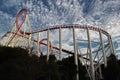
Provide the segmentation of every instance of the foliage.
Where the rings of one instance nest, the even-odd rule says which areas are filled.
[[[46,61],[46,55],[41,55],[43,56],[38,57],[34,55],[29,55],[28,51],[18,47],[14,48],[0,46],[0,80],[75,80],[76,73],[79,73],[79,80],[88,80],[85,75],[87,73],[85,68],[80,61],[79,59],[78,61],[78,65],[79,65],[78,70],[77,72],[76,65],[74,63],[74,56],[73,56],[66,58],[65,58],[61,61],[57,61],[55,56],[54,55],[50,55],[49,59],[50,60]],[[102,65],[102,71],[104,79],[105,80],[120,80],[120,61],[117,60],[115,56],[116,55],[110,55],[112,56],[108,57],[108,66],[105,68],[104,69]]]
[[[27,73],[28,70],[27,69],[28,65],[27,65],[29,62],[30,58],[28,54],[27,55],[27,50],[24,50],[20,48],[14,48],[4,47],[0,47],[0,73],[1,75],[0,80],[22,80],[27,79],[28,76]]]
[[[55,61],[55,56],[51,55],[50,54],[50,58],[49,61],[46,61],[46,56],[41,56],[40,58],[34,55],[32,55],[32,56],[28,54],[28,51],[18,47],[16,48],[6,47],[2,47],[1,45],[0,50],[0,73],[1,75],[0,80],[60,80],[58,69],[58,66],[56,62]]]
[[[120,74],[120,64],[119,66],[118,61],[116,57],[114,56],[116,55],[111,54],[108,58],[107,65],[108,66],[101,71],[103,71],[103,75],[105,80],[120,80],[120,76],[119,78]]]
[[[77,66],[75,64],[74,60],[74,56],[72,56],[67,58],[66,58],[61,61],[58,61],[59,66],[59,70],[61,74],[62,80],[75,80],[76,73],[79,73],[79,80],[86,80],[85,73],[86,75],[86,71],[85,66],[84,67],[80,61],[79,59],[78,62],[78,67],[79,65],[78,70],[77,72]]]

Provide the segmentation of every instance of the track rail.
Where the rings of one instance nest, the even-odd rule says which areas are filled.
[[[38,30],[37,30],[30,32],[25,32],[21,30],[21,28],[26,19],[26,17],[28,14],[28,13],[27,9],[24,9],[20,10],[21,11],[17,14],[16,18],[16,20],[15,23],[16,21],[16,26],[20,33],[23,34],[23,33],[28,34],[32,34],[45,31],[49,30],[53,30],[61,28],[61,29],[72,28],[74,27],[75,28],[87,29],[99,32],[100,31],[102,32],[100,33],[106,34],[104,35],[109,36],[109,33],[102,29],[97,27],[85,25],[76,25],[78,24],[72,25],[63,25],[49,26],[49,27]],[[21,23],[20,24],[18,23],[19,19],[19,18],[22,13],[24,13],[24,17]]]
[[[11,34],[16,34],[18,36],[26,38],[24,39],[29,39],[29,37],[24,36],[20,34],[17,34],[13,32],[7,32],[4,36],[4,37],[8,34],[13,33]],[[72,55],[75,53],[68,50],[62,48],[62,52],[69,54],[73,54]],[[40,45],[44,45],[47,46],[47,44],[43,42],[45,40],[43,40],[39,42]],[[58,51],[61,50],[57,47],[51,44],[50,47],[52,46],[52,48],[58,50]],[[85,57],[81,56],[83,55],[78,54],[78,57],[83,57],[81,58],[85,59],[89,61],[89,59]],[[30,39],[34,42],[37,43],[38,41],[34,39]],[[94,61],[95,63],[97,62],[95,61]]]
[[[7,32],[2,38],[6,36],[7,34],[12,33],[13,33],[13,35],[11,39],[9,40],[8,45],[9,45],[12,40],[13,40],[16,35],[19,36],[23,37],[27,39],[29,38],[27,37],[26,37],[22,34],[24,34],[28,35],[37,33],[46,31],[51,30],[56,30],[61,28],[62,29],[72,29],[74,27],[76,29],[81,29],[88,30],[86,29],[92,30],[97,32],[101,31],[101,33],[102,33],[108,37],[110,37],[109,33],[104,30],[100,28],[95,27],[86,25],[77,25],[79,24],[71,25],[62,25],[50,26],[46,28],[44,28],[37,30],[29,32],[25,32],[21,29],[26,20],[28,13],[27,9],[23,9],[21,10],[20,10],[16,16],[16,20],[15,21],[17,30],[15,31],[17,32]],[[66,53],[72,54],[74,53],[70,51],[65,49],[62,49],[62,51]],[[24,13],[23,21],[22,19],[21,23],[19,23],[19,19],[22,13],[23,15]],[[59,48],[52,45],[52,49],[53,48],[57,50],[61,50]],[[93,53],[95,53],[101,50],[102,48],[99,49],[92,52]],[[40,44],[47,46],[47,44],[46,44],[41,41]],[[106,45],[105,44],[105,48],[108,47],[109,43]],[[32,39],[32,41],[37,42],[39,41]],[[50,43],[50,48],[51,46],[51,41]],[[18,34],[19,31],[20,34]],[[87,54],[86,52],[85,56]],[[78,56],[81,57],[81,55]]]

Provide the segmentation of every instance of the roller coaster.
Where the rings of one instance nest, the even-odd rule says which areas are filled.
[[[49,55],[53,54],[58,57],[57,58],[58,60],[62,60],[64,58],[69,56],[74,55],[75,60],[75,64],[78,68],[78,59],[80,59],[82,63],[86,66],[87,74],[89,76],[90,80],[97,80],[102,78],[101,69],[100,65],[103,64],[104,64],[105,67],[107,67],[107,56],[111,55],[109,54],[114,54],[114,48],[111,37],[108,32],[100,28],[86,25],[80,25],[76,24],[72,25],[61,25],[51,26],[32,31],[29,18],[27,9],[21,9],[16,16],[16,18],[15,22],[11,31],[9,31],[4,35],[0,38],[0,45],[14,47],[19,47],[23,48],[28,49],[29,53],[33,53],[38,56],[40,57],[42,55],[47,55],[47,60],[49,60]],[[79,76],[77,72],[76,76],[76,80],[79,80]],[[71,47],[66,47],[65,45],[69,45]],[[97,34],[95,36],[91,35],[93,34]],[[67,30],[70,33],[66,33]],[[66,41],[65,38],[68,38]],[[69,40],[71,41],[69,44]],[[84,36],[84,38],[81,37]],[[69,34],[70,36],[67,35]]]

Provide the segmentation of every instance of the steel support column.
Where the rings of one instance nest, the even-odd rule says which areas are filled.
[[[50,45],[49,41],[50,35],[50,31],[48,27],[47,34],[47,62],[49,59],[49,53],[50,55],[49,49]]]
[[[62,44],[61,31],[61,26],[59,29],[59,47],[60,51],[59,49],[60,54],[59,55],[59,59],[62,60]]]
[[[87,27],[87,33],[88,41],[88,45],[89,55],[90,61],[90,65],[91,69],[90,67],[91,73],[92,80],[95,80],[95,72],[93,60],[91,47],[91,42],[89,33],[89,29]]]
[[[28,42],[29,54],[31,53],[31,41],[32,35],[30,33],[29,37]]]
[[[113,54],[115,54],[114,49],[114,47],[111,36],[110,37],[111,46],[112,48]]]
[[[113,54],[114,54],[114,49],[113,45],[110,34],[108,37],[108,38],[110,49],[110,53]]]
[[[77,66],[76,70],[77,68],[76,79],[77,80],[79,80],[78,67],[78,62],[77,49],[76,42],[75,31],[75,27],[73,27],[73,37],[74,49],[74,53],[75,65]]]
[[[38,41],[37,44],[37,49],[38,57],[40,57],[40,42],[39,44],[40,40],[40,32],[38,32],[37,41]]]
[[[99,30],[100,42],[102,47],[103,57],[104,62],[104,66],[107,67],[107,61],[106,54],[103,41],[102,38],[101,30],[100,32]]]

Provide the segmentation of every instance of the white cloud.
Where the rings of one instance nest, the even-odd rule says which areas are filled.
[[[0,37],[3,36],[1,35],[6,33],[6,32],[11,30],[13,26],[14,18],[8,14],[4,13],[5,12],[0,11]]]
[[[5,7],[11,7],[19,5],[19,3],[24,2],[24,0],[4,0],[4,3],[3,3]]]

